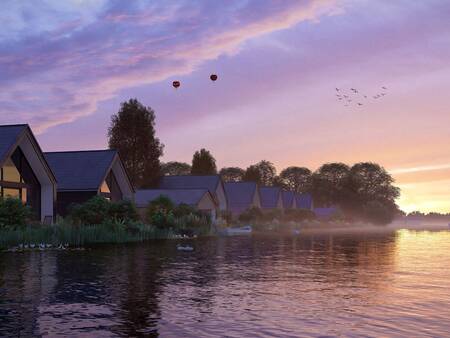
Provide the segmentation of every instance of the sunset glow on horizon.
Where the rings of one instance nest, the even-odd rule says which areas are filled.
[[[315,169],[327,162],[353,163],[367,161],[379,163],[392,173],[403,193],[398,202],[403,211],[450,212],[450,96],[450,3],[444,0],[416,1],[297,0],[201,1],[176,0],[172,1],[44,0],[29,3],[6,0],[0,15],[3,26],[0,35],[0,124],[30,123],[44,151],[104,148],[111,115],[118,111],[121,102],[134,97],[156,111],[157,135],[165,145],[163,161],[190,161],[195,150],[206,147],[216,157],[218,166],[238,166],[244,168],[263,159],[272,161],[279,171],[288,166],[297,165]],[[346,107],[336,95],[344,92],[353,99]],[[172,86],[173,80],[180,80],[181,86],[176,91]],[[214,72],[219,79],[213,83],[208,77]],[[385,96],[373,98],[385,91]]]

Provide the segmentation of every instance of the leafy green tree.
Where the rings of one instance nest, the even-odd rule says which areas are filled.
[[[262,185],[269,186],[273,185],[273,182],[276,175],[276,170],[274,164],[266,160],[262,160],[256,164],[249,167],[247,170],[248,172],[250,169],[249,175],[246,173],[246,180],[250,181],[247,177],[251,176],[251,181],[257,182]],[[256,175],[256,171],[258,171],[258,175]]]
[[[126,102],[122,102],[119,112],[111,117],[111,124],[108,131],[108,138],[109,148],[118,150],[120,156],[129,175],[134,186],[139,187],[151,187],[156,185],[161,173],[160,162],[160,158],[163,154],[163,145],[155,135],[155,113],[150,107],[146,107],[136,99],[131,99]]]
[[[377,214],[381,216],[378,218],[376,217],[372,219],[380,224],[384,220],[392,220],[398,212],[398,208],[394,201],[399,197],[400,193],[399,188],[393,185],[394,180],[390,174],[382,167],[376,163],[366,162],[362,162],[352,166],[349,179],[347,183],[346,195],[343,201],[343,207],[352,210],[356,213],[362,215],[372,215],[368,218]],[[384,214],[380,213],[382,209]]]
[[[191,175],[212,175],[217,174],[216,160],[208,150],[203,148],[199,151],[196,151],[193,156],[192,162]]]
[[[283,179],[279,176],[275,176],[272,181],[272,185],[276,187],[283,188],[281,189],[289,190],[289,187]]]
[[[283,170],[280,174],[280,178],[283,182],[283,186],[287,189],[293,191],[297,193],[303,193],[307,192],[311,189],[312,173],[308,168],[292,166]]]
[[[161,165],[161,170],[163,175],[173,176],[174,175],[189,175],[191,172],[191,165],[187,163],[183,162],[171,161],[172,162],[168,162]]]
[[[250,165],[245,171],[245,173],[242,180],[248,182],[256,182],[257,184],[261,184],[261,177],[259,169],[255,166],[257,165]]]
[[[349,194],[348,187],[348,181],[350,173],[350,167],[342,163],[328,163],[323,165],[317,170],[313,174],[311,178],[311,191],[315,204],[319,206],[329,206],[339,204],[341,204],[345,194]]]
[[[223,181],[228,182],[237,182],[242,181],[246,171],[238,167],[226,167],[221,169],[219,173]]]

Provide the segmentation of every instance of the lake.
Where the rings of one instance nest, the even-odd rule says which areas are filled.
[[[415,231],[401,230],[387,233],[369,233],[309,234],[297,237],[266,235],[236,238],[209,238],[189,241],[195,248],[194,252],[177,252],[175,241],[158,241],[126,246],[107,246],[80,251],[59,251],[16,253],[0,253],[0,336],[111,337],[115,336],[210,337],[226,336],[231,337],[255,336],[264,337],[331,337],[335,336],[400,337],[436,337],[450,335],[450,231]]]

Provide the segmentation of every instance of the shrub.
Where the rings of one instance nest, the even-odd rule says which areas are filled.
[[[282,217],[283,221],[285,221],[290,222],[288,221],[300,222],[306,220],[310,220],[315,219],[315,214],[311,210],[305,209],[286,209],[283,216]]]
[[[179,204],[178,206],[174,207],[173,212],[174,216],[178,218],[178,217],[182,217],[188,215],[199,215],[200,217],[200,212],[195,208],[189,205],[185,204]]]
[[[155,225],[159,228],[164,228],[173,227],[175,220],[174,211],[175,207],[173,202],[166,196],[161,195],[157,198],[149,203],[146,211],[147,221],[151,224]]]
[[[263,216],[262,210],[256,207],[252,207],[245,211],[241,214],[239,216],[239,221],[244,222],[255,222],[260,220],[264,217]]]
[[[122,201],[110,203],[109,211],[109,215],[112,219],[120,221],[138,221],[139,217],[135,204],[129,200],[124,200]]]
[[[262,213],[262,220],[267,222],[271,222],[275,220],[275,219],[279,219],[278,220],[282,218],[282,211],[279,209],[271,209],[273,210],[268,210]]]
[[[28,219],[31,215],[31,212],[28,206],[24,205],[21,200],[14,198],[6,197],[8,198],[0,198],[0,227],[9,227],[14,229],[22,227],[26,225]]]
[[[69,214],[72,219],[74,223],[87,225],[100,224],[108,220],[110,213],[110,202],[105,198],[101,196],[95,196],[87,201],[81,204],[76,204],[71,207]]]

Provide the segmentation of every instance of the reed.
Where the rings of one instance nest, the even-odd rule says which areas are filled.
[[[0,229],[0,248],[4,249],[22,244],[33,244],[37,245],[41,243],[51,244],[54,246],[61,244],[68,244],[75,247],[93,244],[106,243],[120,243],[139,242],[152,239],[165,239],[174,237],[174,232],[170,229],[160,229],[151,225],[141,224],[137,223],[125,224],[118,222],[114,222],[96,225],[84,225],[80,226],[62,222],[61,224],[51,225],[27,226],[15,229],[9,228]]]

